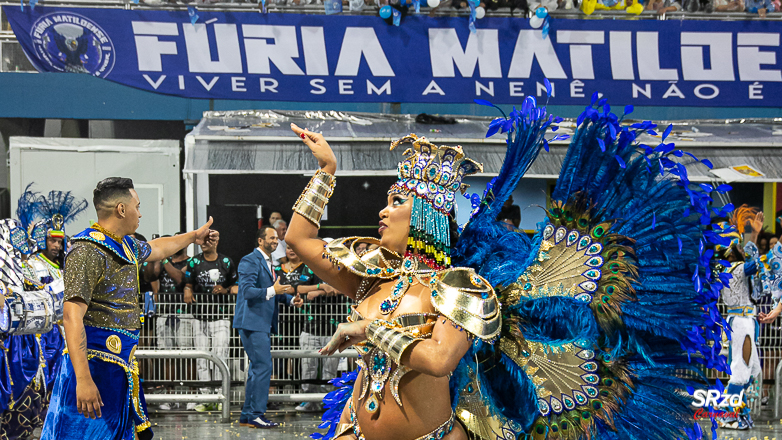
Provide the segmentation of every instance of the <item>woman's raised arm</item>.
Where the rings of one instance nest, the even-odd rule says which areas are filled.
[[[319,222],[325,206],[334,186],[337,164],[335,155],[323,136],[291,124],[291,128],[303,141],[308,146],[318,162],[320,169],[294,205],[294,212],[285,237],[286,242],[309,268],[322,280],[349,297],[354,298],[360,282],[360,278],[346,270],[338,271],[328,259],[322,258],[324,243],[318,236]]]

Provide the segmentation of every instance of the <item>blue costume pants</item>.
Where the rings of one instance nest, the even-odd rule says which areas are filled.
[[[239,334],[244,348],[248,356],[250,363],[245,393],[245,400],[241,414],[242,418],[252,420],[266,412],[272,369],[270,338],[269,333],[239,329]]]
[[[152,438],[143,392],[139,383],[137,363],[133,354],[138,342],[138,331],[121,331],[85,326],[87,337],[87,353],[91,375],[97,387],[104,405],[101,410],[102,417],[94,419],[87,418],[78,412],[76,396],[76,378],[69,355],[65,355],[59,373],[56,378],[49,409],[42,432],[41,440],[79,440],[90,439],[113,440],[134,440],[137,431],[139,440]]]

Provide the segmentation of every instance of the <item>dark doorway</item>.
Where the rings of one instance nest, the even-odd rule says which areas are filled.
[[[255,205],[211,205],[207,205],[207,215],[214,218],[214,227],[220,234],[220,241],[218,247],[218,252],[228,256],[238,265],[242,257],[250,253],[255,246],[255,238],[258,229],[257,210]]]

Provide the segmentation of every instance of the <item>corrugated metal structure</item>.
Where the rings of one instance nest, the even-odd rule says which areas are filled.
[[[461,144],[472,158],[484,164],[484,174],[492,175],[498,172],[505,154],[504,136],[498,134],[487,140],[485,133],[491,118],[479,117],[454,117],[452,124],[425,124],[416,122],[416,115],[397,115],[335,112],[232,111],[228,112],[205,112],[204,117],[186,139],[185,173],[228,174],[310,172],[317,166],[307,150],[289,129],[290,122],[324,134],[337,155],[341,173],[364,175],[395,173],[397,157],[386,153],[390,142],[408,133],[426,136],[437,144]],[[753,181],[782,181],[782,162],[778,160],[782,155],[782,121],[773,120],[676,121],[668,141],[702,159],[708,159],[718,168],[747,164],[766,175]],[[557,178],[566,149],[566,143],[554,142],[549,153],[542,153],[526,177],[531,178]],[[707,181],[721,179],[702,165],[691,168],[692,180]],[[558,133],[573,134],[575,120],[564,120]],[[660,137],[644,136],[639,141],[654,146],[660,142]],[[688,155],[681,159],[686,164],[693,162]]]

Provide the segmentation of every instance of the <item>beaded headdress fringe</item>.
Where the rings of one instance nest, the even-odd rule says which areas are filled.
[[[449,221],[448,216],[453,208],[455,191],[466,189],[467,185],[462,183],[464,176],[482,171],[482,166],[464,155],[461,146],[437,146],[422,137],[410,134],[391,144],[391,150],[403,143],[411,143],[412,147],[404,152],[406,158],[398,164],[398,181],[389,189],[389,194],[398,193],[408,195],[413,199],[410,224],[410,231],[407,246],[407,254],[417,257],[429,266],[438,269],[451,266],[450,250],[451,246]]]

